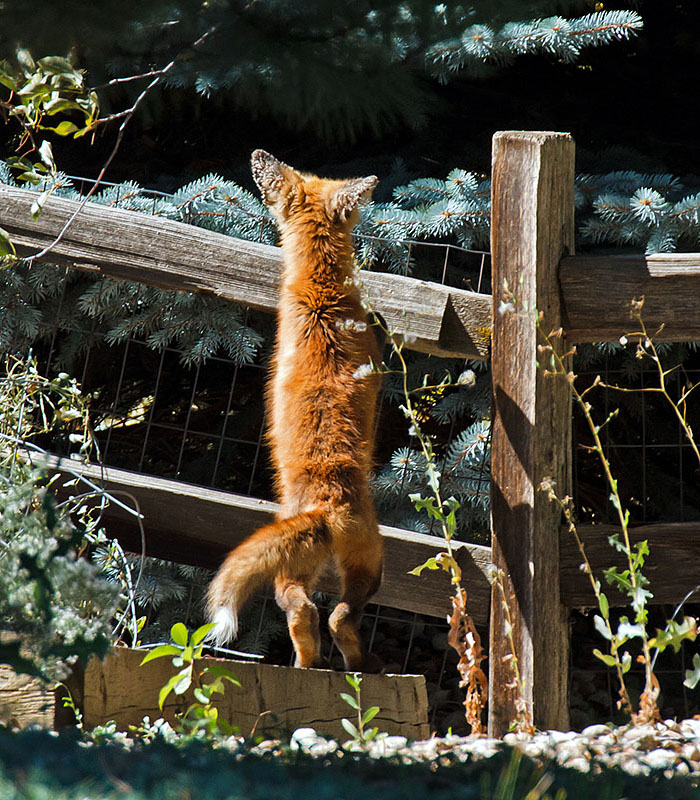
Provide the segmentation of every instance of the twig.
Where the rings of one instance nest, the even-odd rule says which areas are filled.
[[[154,78],[150,82],[140,93],[131,107],[120,113],[103,119],[102,123],[118,118],[124,118],[118,130],[116,141],[96,180],[91,188],[71,215],[53,241],[40,251],[23,259],[27,263],[31,265],[33,261],[43,258],[51,252],[61,241],[75,220],[97,189],[120,148],[126,128],[141,103],[149,92],[160,83],[181,57],[181,52],[164,67],[157,71]],[[193,43],[189,49],[195,49],[201,46],[216,30],[218,26],[212,26]]]

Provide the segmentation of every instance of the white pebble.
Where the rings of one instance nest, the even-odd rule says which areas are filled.
[[[290,741],[290,749],[294,750],[305,749],[318,742],[321,737],[319,737],[314,729],[309,727],[304,728],[297,728],[292,734]]]
[[[595,724],[587,727],[582,730],[581,733],[582,736],[590,738],[594,738],[609,733],[610,729],[607,725],[601,724]]]
[[[672,751],[660,748],[647,752],[643,757],[643,761],[653,769],[665,769],[672,765],[676,759],[676,754]]]
[[[565,767],[578,770],[578,771],[586,773],[590,771],[590,763],[587,759],[582,756],[578,756],[568,760],[564,765]]]

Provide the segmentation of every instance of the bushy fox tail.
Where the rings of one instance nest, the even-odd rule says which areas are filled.
[[[326,509],[314,509],[289,518],[278,520],[261,528],[240,544],[230,553],[209,587],[207,602],[209,618],[216,626],[206,638],[221,646],[237,636],[239,611],[253,593],[281,573],[303,581],[311,579],[321,566],[331,556],[331,534],[328,523]]]

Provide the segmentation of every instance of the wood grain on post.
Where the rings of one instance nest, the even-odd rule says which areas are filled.
[[[554,480],[561,494],[570,492],[571,396],[564,381],[548,379],[538,367],[536,313],[541,311],[547,331],[561,326],[561,305],[556,271],[563,253],[573,250],[574,143],[567,133],[500,132],[493,138],[492,189],[492,244],[494,324],[492,346],[494,422],[492,449],[492,559],[505,576],[503,581],[512,622],[515,648],[522,680],[523,698],[536,727],[566,729],[568,725],[568,625],[559,590],[559,548],[560,512],[537,487],[546,476]],[[491,604],[489,734],[502,736],[516,716],[517,687],[513,687],[512,655],[506,633],[506,618],[498,587],[493,587]],[[516,310],[499,311],[506,284],[518,300]]]

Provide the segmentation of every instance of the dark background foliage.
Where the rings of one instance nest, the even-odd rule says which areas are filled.
[[[634,169],[686,175],[699,172],[697,140],[691,124],[696,104],[690,84],[700,65],[700,7],[693,1],[644,0],[615,6],[639,10],[645,27],[633,40],[585,49],[575,64],[540,55],[521,56],[503,70],[492,66],[464,71],[442,84],[425,69],[420,47],[434,38],[425,2],[410,3],[418,22],[416,51],[397,63],[390,34],[399,29],[395,2],[344,3],[342,15],[327,3],[264,3],[252,21],[234,2],[209,4],[221,13],[203,19],[199,2],[94,3],[17,2],[1,6],[0,46],[6,52],[18,44],[29,47],[35,56],[72,51],[78,64],[86,67],[92,84],[162,66],[178,52],[186,52],[166,87],[155,90],[132,123],[108,179],[135,179],[144,185],[170,189],[212,170],[249,183],[247,161],[251,149],[262,146],[307,169],[336,175],[373,171],[385,177],[400,159],[407,176],[444,175],[454,166],[488,172],[491,136],[496,129],[566,130],[573,134],[578,146],[579,171]],[[594,2],[503,3],[477,2],[474,21],[502,22],[561,12],[570,15],[593,12]],[[112,144],[115,131],[106,127],[93,142],[56,142],[57,161],[66,172],[95,174]],[[368,47],[353,38],[370,6],[383,16],[383,37],[377,47]],[[107,113],[127,107],[137,92],[134,84],[123,84],[100,92]],[[186,51],[211,18],[221,25],[199,53]],[[167,27],[154,23],[169,19],[180,22]],[[240,74],[232,75],[231,64],[240,65]]]

